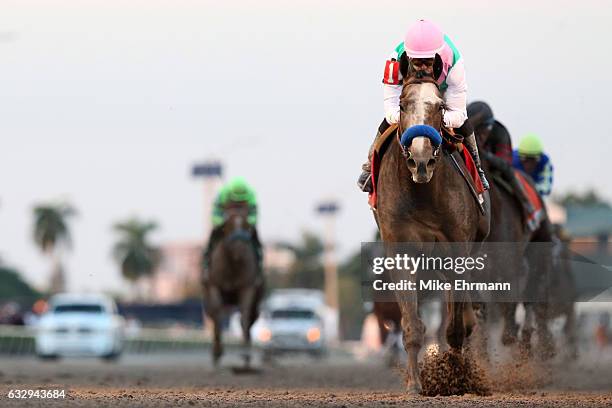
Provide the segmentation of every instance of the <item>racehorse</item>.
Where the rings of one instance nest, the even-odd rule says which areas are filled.
[[[553,228],[553,259],[551,272],[543,283],[546,290],[543,296],[543,301],[537,304],[535,316],[541,318],[544,330],[549,342],[542,345],[539,351],[544,358],[549,358],[555,355],[555,347],[552,337],[548,332],[548,322],[559,317],[564,317],[563,333],[565,337],[566,347],[566,358],[574,360],[578,357],[575,303],[578,297],[575,280],[572,272],[571,257],[569,246],[571,239],[562,226],[555,224]]]
[[[252,241],[254,231],[247,221],[248,209],[238,206],[234,208],[226,209],[226,218],[221,231],[222,236],[211,252],[210,271],[204,271],[202,281],[204,311],[213,321],[214,341],[212,352],[213,360],[216,366],[223,353],[221,338],[222,324],[225,313],[229,307],[237,307],[240,312],[244,347],[244,363],[247,368],[250,364],[250,358],[251,342],[250,329],[259,314],[259,305],[264,293],[264,280],[258,264],[257,257]]]
[[[488,233],[488,218],[481,211],[468,185],[453,163],[449,152],[438,142],[435,133],[413,137],[408,140],[399,137],[391,141],[381,161],[377,181],[377,209],[375,216],[384,243],[417,243],[454,242],[464,257],[477,250],[475,242],[482,242]],[[405,75],[400,101],[401,108],[398,135],[404,136],[413,126],[424,125],[439,135],[442,127],[444,104],[435,78],[416,74],[414,71]],[[418,295],[412,291],[396,291],[395,295],[401,312],[401,323],[404,347],[407,353],[407,392],[419,394],[422,390],[418,367],[418,354],[423,346],[425,327],[418,314]],[[446,340],[454,352],[462,352],[465,338],[469,336],[476,321],[468,294],[446,290],[446,304],[448,312],[448,323],[446,329]],[[399,279],[395,270],[390,271],[394,280]],[[394,256],[391,249],[386,255]]]
[[[527,217],[524,213],[521,204],[499,173],[495,171],[500,165],[494,166],[493,160],[502,160],[482,152],[487,140],[476,130],[476,137],[483,161],[483,169],[488,174],[490,183],[491,217],[491,228],[486,242],[497,243],[508,243],[501,248],[502,253],[488,258],[489,265],[495,276],[490,276],[490,280],[514,281],[520,284],[523,299],[496,302],[491,299],[499,308],[503,323],[501,342],[505,345],[515,344],[520,337],[522,348],[528,352],[531,348],[531,334],[537,330],[538,345],[541,355],[548,353],[553,340],[547,325],[547,308],[542,297],[542,290],[546,290],[545,283],[552,271],[552,227],[544,206],[540,209],[540,222],[536,229],[527,227]],[[487,325],[488,303],[479,304],[482,313],[478,314],[480,327],[484,330]],[[517,323],[515,316],[519,302],[525,307],[525,318],[521,329]],[[481,333],[479,351],[487,358],[487,333]],[[530,185],[523,188],[535,189],[532,180],[525,175],[521,178]],[[508,132],[504,128],[499,131]]]

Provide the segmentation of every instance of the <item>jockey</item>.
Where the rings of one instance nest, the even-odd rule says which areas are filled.
[[[213,229],[211,232],[204,258],[204,264],[206,268],[210,265],[210,257],[215,244],[219,241],[222,236],[222,228],[225,222],[226,216],[226,209],[231,206],[244,206],[248,209],[247,222],[253,229],[253,243],[259,263],[261,263],[262,255],[262,248],[258,236],[256,227],[257,215],[257,204],[255,192],[242,177],[235,177],[222,187],[214,203],[212,218]]]
[[[520,140],[518,149],[513,152],[513,166],[518,169],[523,171],[531,177],[535,183],[536,189],[541,196],[545,197],[550,195],[552,189],[553,175],[553,167],[549,157],[543,151],[543,145],[540,138],[536,135],[531,133],[526,135]]]
[[[504,125],[495,118],[492,110],[487,103],[479,101],[470,103],[467,107],[468,119],[475,133],[478,137],[482,149],[483,159],[489,163],[491,169],[498,172],[505,182],[509,183],[527,214],[531,214],[534,211],[533,206],[529,200],[521,182],[515,174],[513,166],[512,145],[510,134]]]
[[[464,143],[474,160],[485,189],[489,188],[488,182],[482,170],[475,137],[467,118],[466,106],[467,90],[464,61],[461,55],[449,38],[434,24],[427,20],[419,20],[409,28],[404,40],[395,49],[392,55],[386,64],[383,82],[383,91],[385,118],[379,127],[376,138],[370,149],[368,160],[362,167],[363,172],[359,178],[358,185],[363,192],[372,192],[371,175],[371,158],[376,140],[381,135],[393,124],[398,123],[400,116],[400,108],[399,104],[403,80],[400,67],[411,65],[417,69],[433,73],[434,63],[441,64],[441,74],[437,80],[439,88],[443,94],[445,105],[443,123],[445,127],[456,129],[458,133],[464,136]]]

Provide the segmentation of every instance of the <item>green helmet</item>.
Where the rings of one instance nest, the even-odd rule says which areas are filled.
[[[543,152],[543,144],[541,140],[537,134],[529,133],[522,137],[519,143],[518,149],[519,155],[532,156],[540,156]]]
[[[228,200],[235,202],[249,201],[251,194],[251,190],[245,179],[242,177],[235,177],[229,181],[228,186]]]

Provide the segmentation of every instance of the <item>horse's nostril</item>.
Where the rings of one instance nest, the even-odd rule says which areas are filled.
[[[407,166],[412,169],[417,167],[415,166],[417,166],[415,160],[411,158],[409,159],[407,159]]]
[[[432,167],[434,166],[436,161],[434,160],[436,159],[429,159],[429,161],[427,163],[427,167]]]

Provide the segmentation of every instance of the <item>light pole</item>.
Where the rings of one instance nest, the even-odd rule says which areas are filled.
[[[223,167],[220,161],[214,160],[210,160],[196,164],[192,168],[192,176],[196,178],[203,178],[204,194],[204,231],[203,229],[205,245],[212,227],[211,218],[212,208],[214,199],[214,195],[217,183],[221,179]]]
[[[337,264],[335,257],[335,222],[336,216],[339,210],[339,205],[334,201],[326,201],[320,203],[316,208],[316,212],[325,219],[324,246],[324,290],[326,303],[331,312],[331,320],[328,327],[331,329],[328,334],[334,340],[338,338],[339,301]]]

